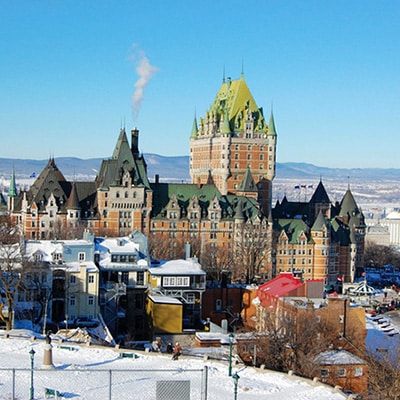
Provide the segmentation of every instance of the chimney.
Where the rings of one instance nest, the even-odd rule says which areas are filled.
[[[157,184],[158,186],[159,182],[159,174],[156,174],[155,177],[155,184]]]
[[[136,156],[139,154],[138,144],[139,136],[139,131],[135,126],[135,128],[131,130],[131,150],[133,155]]]
[[[186,260],[190,259],[191,248],[190,243],[185,243],[185,249],[184,247],[185,253],[185,258]]]

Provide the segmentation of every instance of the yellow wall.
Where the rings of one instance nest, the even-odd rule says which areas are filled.
[[[148,299],[146,311],[150,321],[152,328],[153,333],[182,333],[182,305],[180,304],[159,303],[153,302],[149,297]]]

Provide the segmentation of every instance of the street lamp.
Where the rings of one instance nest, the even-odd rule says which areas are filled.
[[[229,336],[230,353],[229,354],[229,361],[228,376],[232,376],[232,357],[233,343],[234,335],[232,332]]]
[[[33,348],[32,348],[29,353],[31,358],[31,377],[30,394],[30,400],[34,400],[34,385],[33,380],[34,362],[34,358],[35,352]]]
[[[234,380],[234,400],[237,400],[238,381],[240,377],[239,376],[236,372],[232,377]]]

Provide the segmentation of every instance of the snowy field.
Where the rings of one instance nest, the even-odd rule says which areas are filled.
[[[64,398],[77,399],[157,399],[155,387],[157,381],[171,381],[171,388],[174,381],[190,381],[190,399],[201,399],[201,378],[206,365],[208,372],[208,384],[207,399],[234,399],[234,380],[228,376],[228,367],[226,363],[182,356],[178,361],[172,361],[168,356],[156,353],[135,352],[137,358],[121,358],[117,349],[81,346],[70,344],[58,344],[57,340],[53,340],[52,346],[54,370],[44,370],[42,366],[45,346],[45,342],[40,339],[30,341],[30,331],[19,330],[12,333],[8,339],[4,335],[4,331],[0,331],[0,399],[11,399],[12,387],[12,368],[16,369],[16,399],[26,399],[30,398],[31,378],[30,371],[31,361],[30,350],[35,350],[33,379],[34,399],[45,399],[45,387],[60,391]],[[247,368],[242,365],[233,365],[233,374],[238,373],[237,400],[261,399],[288,400],[328,400],[345,399],[346,396],[330,387],[297,377],[259,369]],[[111,396],[109,388],[110,378],[112,382]],[[179,396],[172,396],[170,400],[177,400]]]

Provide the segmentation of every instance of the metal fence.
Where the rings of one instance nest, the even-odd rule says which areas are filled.
[[[123,399],[138,400],[207,400],[208,384],[208,371],[207,367],[192,370],[174,369],[147,370],[139,369],[109,370],[101,369],[78,369],[71,366],[64,369],[0,369],[0,399],[15,400],[28,399],[32,400],[51,399],[91,399],[96,400],[100,399],[109,400]]]

